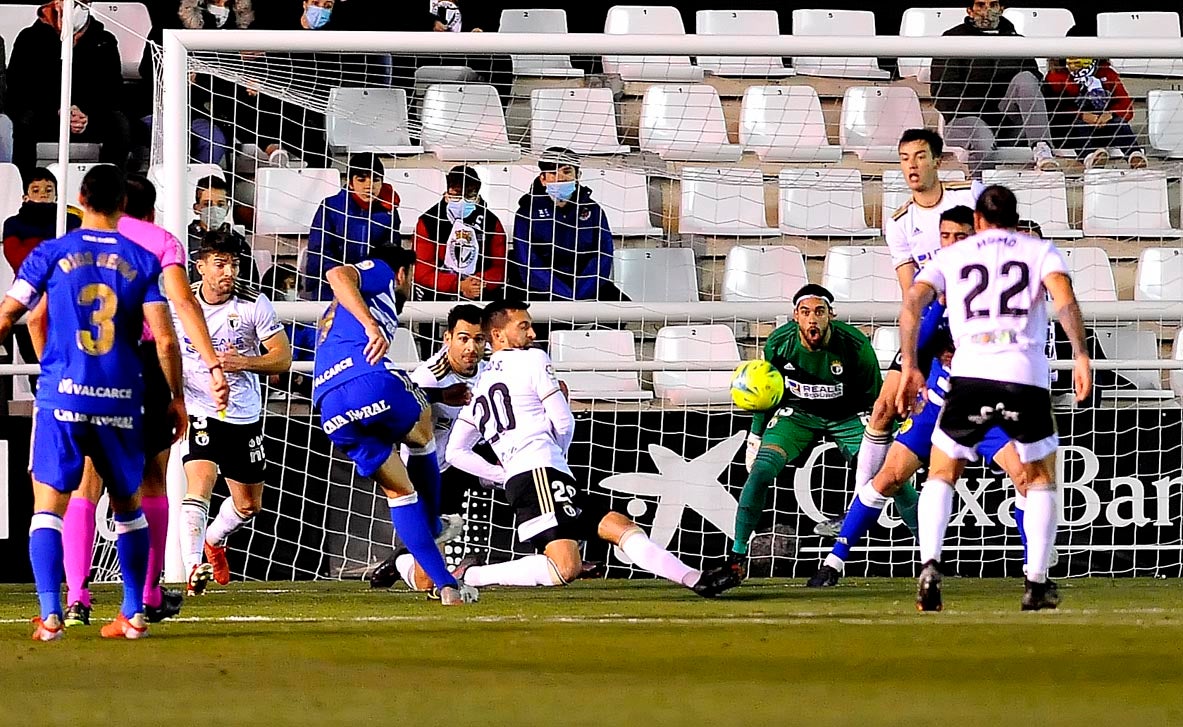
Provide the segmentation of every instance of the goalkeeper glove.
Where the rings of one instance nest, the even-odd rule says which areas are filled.
[[[746,471],[751,471],[761,444],[761,437],[753,433],[749,433],[746,441],[745,462]]]

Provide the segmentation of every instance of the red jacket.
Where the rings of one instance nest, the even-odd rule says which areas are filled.
[[[416,298],[421,300],[458,298],[461,275],[445,266],[447,244],[453,225],[447,214],[447,203],[442,199],[436,206],[424,212],[418,220],[414,240],[416,259],[414,281],[416,288]],[[507,244],[506,234],[500,220],[481,202],[477,208],[465,221],[476,230],[478,239],[478,257],[475,274],[483,278],[485,290],[502,287],[505,279]]]
[[[1110,97],[1109,106],[1104,110],[1111,113],[1117,118],[1129,122],[1133,117],[1133,103],[1119,75],[1106,63],[1100,63],[1094,74],[1101,82],[1103,87]],[[1065,99],[1074,99],[1080,95],[1081,89],[1065,67],[1049,70],[1044,80],[1051,91]]]

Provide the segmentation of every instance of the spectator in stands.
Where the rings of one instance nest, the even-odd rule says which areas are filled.
[[[587,188],[579,184],[579,158],[567,148],[551,147],[539,159],[540,173],[529,192],[521,198],[515,219],[512,258],[513,278],[522,295],[531,300],[621,300],[625,297],[611,281],[613,254],[613,239],[606,215]]]
[[[6,64],[7,54],[4,40],[0,37],[0,163],[7,163],[12,161],[12,140],[13,132],[12,121],[5,111],[5,94],[7,86],[6,77]]]
[[[306,292],[312,300],[329,300],[333,297],[324,276],[329,270],[342,264],[354,264],[367,257],[372,246],[398,245],[402,242],[399,233],[400,221],[397,196],[392,187],[384,182],[384,165],[374,153],[358,153],[350,156],[345,189],[323,200],[311,223],[306,264],[304,271]]]
[[[8,109],[14,125],[13,160],[25,175],[31,174],[37,162],[36,143],[43,141],[57,141],[59,111],[70,115],[71,142],[102,144],[100,160],[123,168],[127,163],[130,145],[129,123],[120,106],[123,86],[121,60],[116,38],[96,19],[90,16],[89,0],[80,0],[73,15],[75,29],[72,74],[72,106],[67,110],[60,110],[62,0],[54,0],[40,7],[37,20],[19,34],[13,46],[8,78]]]
[[[295,268],[287,264],[276,263],[263,275],[261,288],[270,298],[274,290],[273,300],[289,302],[298,300],[297,273]],[[286,322],[284,328],[291,344],[293,361],[313,361],[317,335],[315,324]],[[272,387],[269,393],[269,399],[273,400],[286,398],[285,394],[300,394],[307,398],[311,393],[311,377],[300,373],[287,372],[270,376],[268,380]]]
[[[931,74],[931,87],[936,106],[945,118],[944,136],[947,146],[969,149],[971,170],[978,171],[997,147],[998,138],[1021,137],[1033,146],[1035,165],[1041,170],[1053,170],[1059,166],[1052,149],[1047,106],[1040,87],[1040,73],[1034,59],[977,58],[973,59],[933,58]],[[1003,7],[999,0],[971,0],[963,23],[944,31],[944,36],[1018,36],[1014,25],[1002,15]]]
[[[200,280],[195,264],[196,254],[208,232],[215,231],[225,231],[239,246],[239,276],[254,285],[259,285],[260,278],[251,247],[245,236],[235,229],[232,220],[232,207],[229,197],[229,188],[227,182],[221,177],[211,175],[198,180],[195,192],[195,201],[193,210],[197,217],[188,227],[189,276],[192,281]],[[271,293],[267,291],[269,298]]]
[[[463,13],[454,0],[430,0],[429,7],[431,29],[435,32],[463,32]],[[470,32],[483,32],[481,28],[472,28]]]
[[[1051,61],[1045,83],[1053,108],[1053,130],[1062,134],[1061,147],[1076,149],[1086,169],[1105,167],[1115,148],[1125,154],[1130,168],[1144,168],[1147,164],[1147,158],[1130,123],[1133,117],[1133,103],[1120,77],[1107,60],[1090,58],[1068,58]]]
[[[494,297],[504,284],[506,261],[506,233],[500,221],[489,209],[480,195],[481,182],[475,171],[468,166],[458,166],[449,171],[446,178],[447,190],[440,202],[422,214],[418,221],[414,241],[417,263],[415,267],[415,296],[421,300],[479,300]]]

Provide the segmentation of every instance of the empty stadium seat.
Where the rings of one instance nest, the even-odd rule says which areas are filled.
[[[589,168],[585,167],[580,170],[580,183],[591,190],[592,198],[599,203],[608,217],[610,228],[615,236],[660,236],[664,233],[661,228],[653,225],[650,220],[648,183],[645,173],[624,169]]]
[[[1158,360],[1159,356],[1157,335],[1151,331],[1120,328],[1095,328],[1093,332],[1106,359],[1144,360]],[[1103,398],[1122,399],[1168,399],[1173,397],[1171,392],[1163,389],[1160,370],[1116,369],[1116,373],[1138,387],[1134,390],[1103,391]]]
[[[565,9],[503,9],[500,16],[499,33],[567,33],[567,19]],[[584,76],[584,71],[573,67],[569,55],[560,55],[513,54],[511,58],[513,73],[519,76],[558,77],[576,78]]]
[[[879,235],[879,230],[867,226],[864,213],[864,197],[860,172],[856,169],[836,168],[818,169],[783,169],[778,176],[779,200],[779,229],[786,234],[845,237],[870,237]]]
[[[829,143],[819,98],[816,91],[808,86],[752,86],[745,90],[741,110],[739,126],[739,141],[744,150],[754,152],[765,162],[838,162],[842,157],[842,148]]]
[[[1170,387],[1183,404],[1183,370],[1172,370],[1169,375]],[[1173,360],[1178,361],[1183,361],[1183,330],[1180,330],[1174,341],[1173,348]]]
[[[1089,302],[1112,302],[1117,300],[1116,284],[1112,267],[1106,252],[1103,248],[1082,246],[1078,247],[1063,248],[1062,252],[1067,260],[1075,294],[1078,300]]]
[[[531,91],[531,151],[537,155],[550,147],[564,147],[584,155],[627,154],[631,147],[619,143],[613,91],[608,88],[551,88]]]
[[[734,35],[758,37],[779,35],[779,19],[776,10],[701,10],[696,12],[696,34],[701,35]],[[716,75],[724,76],[769,78],[791,76],[795,71],[784,66],[782,58],[778,56],[698,56],[696,60],[699,67]]]
[[[308,233],[313,218],[322,200],[337,193],[342,187],[340,171],[329,168],[306,168],[298,169],[276,168],[260,168],[256,176],[255,230],[257,234],[272,234],[303,235]]]
[[[842,105],[839,140],[844,150],[854,152],[864,161],[881,162],[897,162],[899,157],[898,142],[901,135],[907,129],[924,127],[924,121],[918,96],[914,90],[906,86],[886,87],[857,86],[846,89]]]
[[[445,161],[511,161],[520,158],[520,148],[509,143],[501,100],[493,85],[481,84],[447,85],[438,84],[429,87],[424,95],[421,112],[421,141],[425,149]]]
[[[691,64],[689,56],[670,56],[650,55],[636,56],[606,55],[601,59],[605,73],[618,74],[624,81],[653,81],[662,82],[695,81],[702,79],[704,70]],[[679,10],[672,6],[613,6],[608,10],[604,30],[605,34],[685,35],[685,29]]]
[[[439,202],[446,190],[445,170],[436,168],[415,168],[397,167],[386,171],[384,181],[392,186],[399,198],[400,232],[404,235],[413,235],[419,216]],[[498,216],[507,231],[512,229],[513,219],[502,219]],[[481,189],[481,195],[485,195],[485,190]]]
[[[730,380],[733,366],[739,361],[739,350],[733,331],[725,324],[666,326],[659,330],[655,342],[654,359],[661,362],[678,363],[707,361],[720,363],[720,371],[662,371],[653,373],[654,395],[677,405],[730,404]]]
[[[218,164],[187,164],[184,196],[186,213],[185,220],[196,218],[196,213],[191,210],[196,201],[196,195],[197,183],[205,177],[212,176],[225,180],[225,172]],[[168,181],[162,178],[163,164],[151,165],[148,171],[148,179],[156,186],[157,192],[156,210],[159,219],[163,219],[166,200]]]
[[[900,169],[884,169],[882,176],[882,196],[881,219],[886,221],[891,218],[892,214],[910,199],[911,193]],[[938,177],[942,182],[959,181],[965,181],[965,173],[959,169],[938,169]]]
[[[1097,37],[1146,38],[1181,38],[1180,18],[1178,12],[1135,12],[1106,12],[1097,14]],[[1183,76],[1183,59],[1121,59],[1115,58],[1110,60],[1114,69],[1124,75],[1161,76]]]
[[[1148,133],[1151,153],[1169,158],[1183,158],[1183,91],[1165,90],[1150,90],[1147,95]]]
[[[896,327],[881,326],[875,329],[872,336],[872,345],[881,368],[885,369],[890,366],[900,348],[900,329]]]
[[[0,220],[6,220],[18,212],[23,203],[22,199],[26,189],[19,169],[11,163],[0,163]],[[0,286],[0,290],[7,291],[8,287]]]
[[[872,36],[876,35],[874,13],[867,11],[796,9],[792,14],[792,34],[796,36]],[[891,77],[888,72],[879,68],[875,57],[794,57],[792,64],[798,74],[816,76],[879,80],[886,80]]]
[[[1017,33],[1023,36],[1036,38],[1055,37],[1065,37],[1067,33],[1076,23],[1071,10],[1059,7],[1039,8],[1023,8],[1007,7],[1003,15],[1014,24]],[[1047,60],[1043,58],[1035,58],[1036,62],[1041,72],[1047,73]]]
[[[409,133],[407,100],[405,90],[384,88],[332,88],[329,93],[326,117],[328,143],[352,152],[367,151],[393,155],[422,153],[423,147],[412,144]]]
[[[947,30],[963,22],[966,15],[966,7],[925,7],[923,8],[907,8],[902,15],[899,35],[905,37],[933,37],[940,36]],[[931,58],[900,57],[898,61],[899,75],[904,78],[915,77],[922,82],[928,82],[930,78]]]
[[[513,164],[509,165],[475,165],[474,168],[481,180],[481,196],[490,210],[500,219],[507,232],[511,236],[520,200],[530,189],[539,172],[536,166],[525,164]]]
[[[273,251],[264,249],[257,249],[252,251],[252,257],[255,263],[256,268],[261,280],[265,277],[268,271],[273,267],[274,261],[274,255]],[[275,292],[271,290],[265,290],[264,293],[269,296],[276,296]]]
[[[21,31],[30,26],[37,21],[39,4],[27,4],[23,5],[0,5],[0,36],[3,40],[6,51],[6,61],[10,58],[15,40]]]
[[[114,35],[117,41],[121,60],[122,74],[125,79],[140,79],[139,67],[143,56],[146,40],[152,29],[151,17],[147,8],[144,4],[133,2],[92,2],[90,5],[92,14],[101,21],[106,29]]]
[[[697,277],[697,269],[693,252],[690,248],[617,248],[614,252],[613,279],[617,286],[635,302],[699,302]]]
[[[768,226],[766,221],[763,173],[758,169],[684,167],[681,179],[681,206],[679,231],[684,234],[743,236],[773,236],[779,234],[777,230]]]
[[[1015,194],[1019,204],[1019,213],[1021,218],[1035,221],[1039,224],[1045,237],[1055,239],[1080,238],[1083,233],[1070,227],[1068,216],[1067,195],[1065,175],[1061,172],[1046,172],[1027,170],[996,169],[982,171],[982,182],[987,185],[998,184],[1010,188]]]
[[[91,168],[95,167],[98,163],[70,163],[64,178],[61,165],[53,162],[46,167],[54,176],[57,181],[57,194],[65,199],[69,205],[80,206],[79,195],[82,179]]]
[[[387,354],[388,359],[397,363],[421,363],[421,359],[410,329],[400,326],[396,331]]]
[[[1171,227],[1167,194],[1167,178],[1162,171],[1145,169],[1139,170],[1095,169],[1084,172],[1083,231],[1088,236],[1135,237],[1179,237],[1183,232]]]
[[[722,299],[729,302],[770,301],[791,301],[793,294],[808,282],[803,254],[794,246],[734,246],[727,254],[724,270]]]
[[[1137,267],[1134,300],[1163,301],[1183,301],[1183,248],[1170,248],[1148,247],[1142,251]]]
[[[832,246],[827,252],[823,269],[823,285],[833,293],[836,300],[857,301],[901,302],[902,295],[890,253],[886,246]]]
[[[576,362],[611,363],[629,363],[637,361],[633,335],[629,330],[565,330],[550,332],[549,353],[555,364],[562,364]],[[561,371],[558,377],[567,384],[572,399],[585,400],[622,400],[637,401],[653,399],[652,392],[642,390],[638,371]]]
[[[718,93],[713,87],[702,84],[685,85],[668,84],[649,86],[643,97],[639,134],[640,149],[660,154],[663,159],[683,161],[737,161],[742,155],[742,147],[729,142],[722,106]]]

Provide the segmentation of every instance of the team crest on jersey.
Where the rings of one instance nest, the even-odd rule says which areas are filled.
[[[908,417],[901,425],[897,433],[899,435],[903,434],[910,430],[913,425],[913,417]]]
[[[374,268],[374,262],[371,260],[363,260],[363,261],[356,263],[355,267],[360,270],[368,270]]]
[[[240,316],[236,313],[229,313],[227,316],[227,325],[233,330],[237,331],[241,325],[241,321]]]
[[[203,428],[195,431],[194,442],[197,446],[204,447],[209,445],[210,440],[208,432]]]
[[[579,221],[589,221],[591,214],[591,209],[585,209],[580,212],[579,217]]]
[[[839,376],[843,374],[844,368],[841,361],[837,360],[833,360],[830,365],[830,372],[835,376]]]

